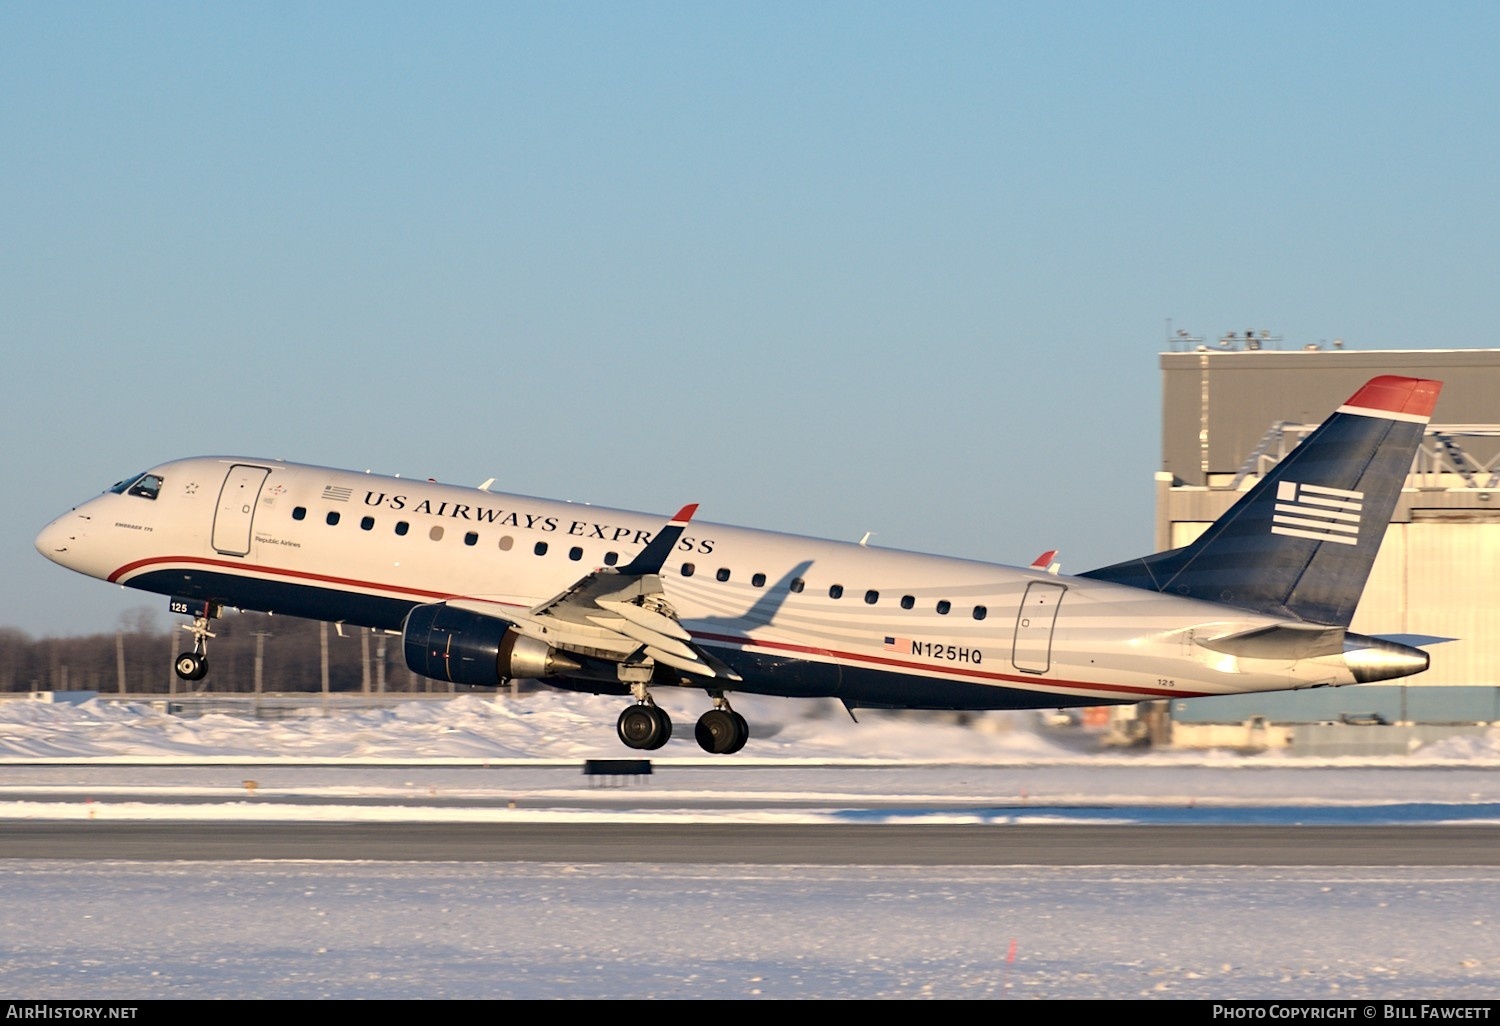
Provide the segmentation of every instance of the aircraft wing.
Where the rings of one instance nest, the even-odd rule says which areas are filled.
[[[623,568],[602,567],[590,573],[553,598],[521,614],[509,609],[504,616],[523,633],[545,642],[553,648],[622,663],[644,665],[648,659],[687,673],[733,681],[741,680],[740,674],[693,641],[666,597],[659,572],[697,507],[691,504],[679,511],[638,556]],[[469,604],[459,599],[448,604],[461,607]]]

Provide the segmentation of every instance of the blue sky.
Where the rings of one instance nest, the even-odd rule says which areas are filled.
[[[1342,338],[1349,348],[1492,348],[1497,320],[1500,7],[1493,4],[721,3],[0,4],[0,332],[7,356],[0,622],[41,636],[106,631],[143,605],[168,622],[164,600],[91,582],[45,562],[30,542],[45,521],[131,472],[180,455],[231,453],[371,469],[665,513],[697,500],[702,518],[903,547],[1021,564],[1055,546],[1068,573],[1149,551],[1166,325],[1205,335],[1264,328],[1296,345]]]

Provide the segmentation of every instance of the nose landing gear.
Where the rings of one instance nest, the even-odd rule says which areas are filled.
[[[189,631],[194,637],[192,650],[178,655],[174,663],[174,670],[179,678],[189,681],[199,681],[207,676],[209,668],[206,647],[207,639],[215,636],[208,628],[212,619],[218,618],[222,611],[222,607],[212,603],[202,602],[188,602],[178,599],[173,599],[170,606],[172,613],[191,613],[194,617],[192,625],[182,625],[183,629]]]
[[[197,651],[180,653],[174,664],[174,670],[179,678],[189,681],[197,681],[206,677],[209,668],[206,654]]]

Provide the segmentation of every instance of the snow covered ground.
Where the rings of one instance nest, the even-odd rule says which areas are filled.
[[[22,999],[297,998],[903,998],[1493,999],[1500,994],[1500,869],[1126,868],[1107,864],[1081,868],[762,867],[735,865],[397,863],[375,859],[357,862],[76,862],[0,859],[0,994]],[[545,796],[557,817],[596,814],[566,807],[569,793],[590,794],[581,778],[554,767],[629,754],[612,735],[619,700],[549,693],[498,702],[474,697],[338,715],[267,722],[220,714],[192,720],[137,706],[0,701],[0,857],[6,821],[100,816],[361,818],[408,814],[423,793],[444,798],[431,818],[514,816],[496,794]],[[1431,746],[1408,757],[1311,762],[1274,756],[1094,751],[1082,738],[1040,730],[1031,716],[995,714],[968,728],[925,717],[805,715],[807,703],[741,700],[756,732],[740,757],[706,757],[691,741],[692,705],[671,706],[679,737],[651,758],[660,769],[649,785],[614,793],[654,799],[631,816],[671,815],[674,793],[704,818],[836,815],[840,803],[906,793],[909,808],[955,802],[1184,808],[1371,810],[1438,806],[1449,823],[1489,818],[1500,799],[1500,734]],[[246,786],[246,767],[256,766],[257,788],[318,798],[324,804],[195,801]],[[718,812],[695,804],[705,773],[718,794],[743,786],[747,805]],[[160,802],[90,802],[108,789],[151,792]],[[402,797],[400,805],[353,804],[353,798]],[[493,775],[459,771],[476,763],[498,767]],[[991,819],[998,832],[1024,816]]]

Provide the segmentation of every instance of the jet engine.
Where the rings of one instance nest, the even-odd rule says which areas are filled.
[[[410,611],[403,626],[402,637],[406,664],[412,671],[426,677],[455,683],[494,687],[514,678],[546,679],[579,670],[581,665],[538,639],[527,637],[506,620],[438,603],[419,606]]]

